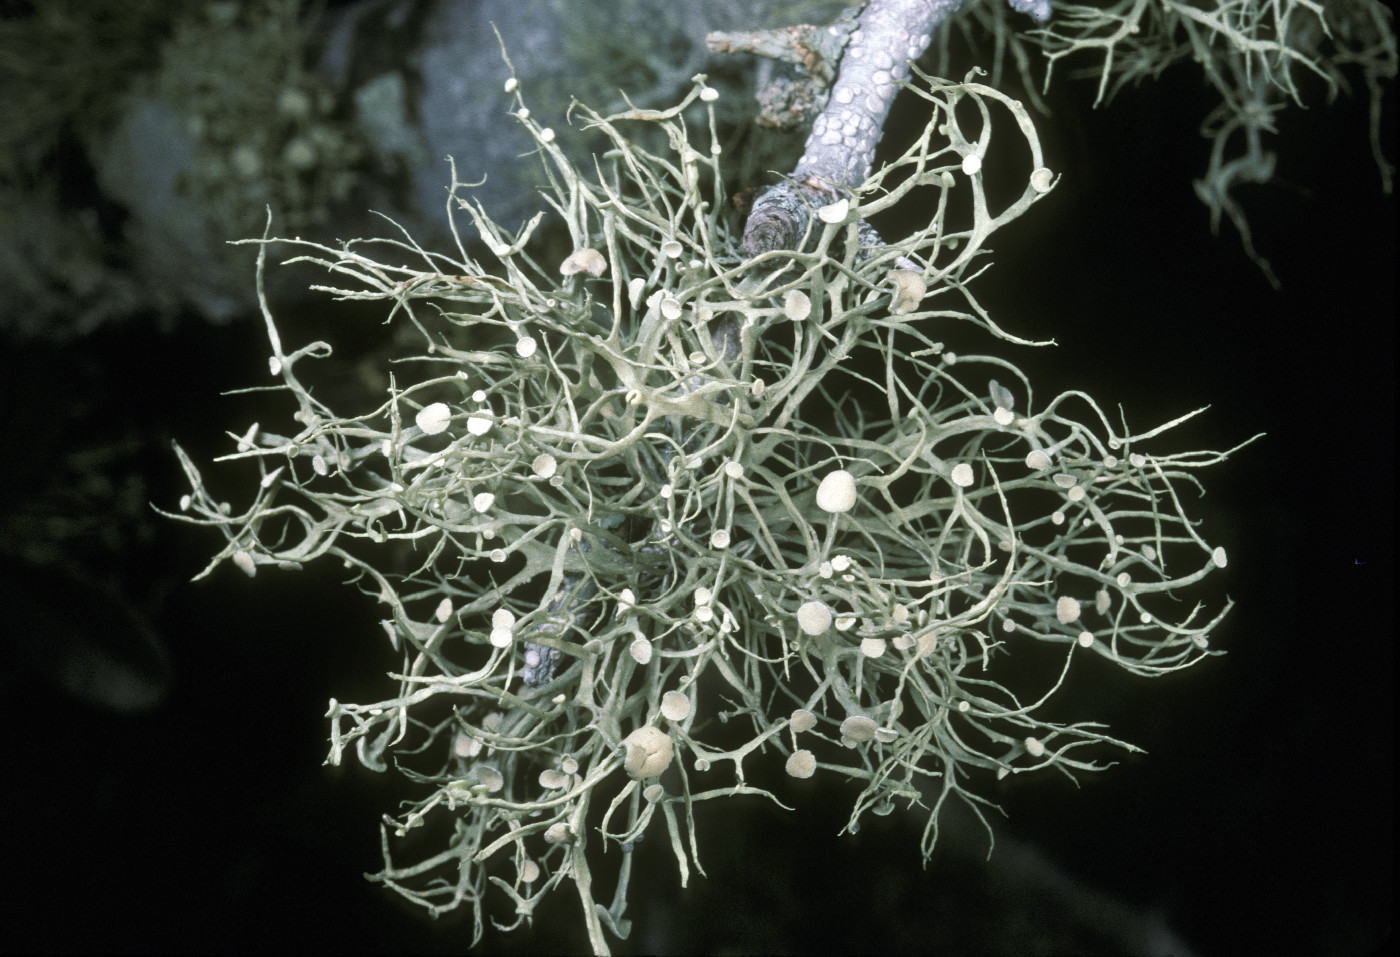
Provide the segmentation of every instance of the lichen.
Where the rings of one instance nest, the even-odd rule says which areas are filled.
[[[984,269],[987,238],[1048,194],[1032,181],[1043,165],[1034,125],[1022,105],[975,80],[918,79],[934,118],[905,153],[851,191],[842,217],[815,225],[800,249],[743,255],[704,75],[679,105],[604,116],[578,105],[572,114],[610,149],[593,170],[580,169],[519,101],[515,114],[534,142],[568,246],[559,256],[531,242],[542,215],[515,231],[495,221],[454,176],[450,203],[487,252],[429,252],[404,239],[329,245],[300,240],[259,239],[259,280],[274,249],[335,278],[312,288],[345,299],[377,301],[421,333],[422,346],[395,359],[388,397],[375,408],[332,411],[310,385],[325,342],[290,348],[263,299],[275,384],[296,406],[287,430],[251,429],[227,457],[258,468],[252,503],[236,508],[217,501],[182,451],[193,492],[178,518],[217,530],[228,542],[203,575],[228,561],[253,570],[338,560],[356,586],[383,606],[385,633],[401,662],[382,701],[330,702],[331,762],[401,769],[422,795],[385,830],[382,882],[435,914],[468,905],[482,934],[487,895],[495,889],[528,921],[542,896],[567,881],[575,884],[592,948],[606,951],[605,928],[626,936],[627,852],[644,833],[666,831],[683,885],[700,865],[694,807],[739,795],[783,797],[746,781],[746,767],[845,776],[856,791],[848,827],[900,804],[928,808],[922,852],[931,855],[948,800],[985,814],[988,785],[1008,773],[1100,771],[1103,753],[1133,749],[1086,715],[1063,721],[1041,712],[1090,657],[1147,677],[1190,667],[1216,653],[1208,639],[1230,606],[1210,593],[1190,612],[1179,601],[1222,566],[1180,496],[1199,470],[1229,453],[1161,451],[1158,440],[1175,422],[1141,432],[1117,425],[1082,391],[1041,399],[1014,364],[992,353],[951,354],[941,337],[958,325],[995,350],[1032,345],[994,326],[967,286]],[[877,248],[856,242],[861,217],[898,205],[917,184],[939,191],[926,224]],[[1024,157],[1023,192],[994,203],[963,165],[976,140]],[[389,841],[444,815],[454,822],[448,847],[402,864]],[[912,304],[887,282],[895,262],[917,271],[925,293]],[[1032,686],[1006,676],[1005,660],[1049,662]],[[658,130],[670,149],[656,154],[639,147],[636,126]],[[559,268],[580,250],[596,251],[606,268]],[[606,872],[619,885],[610,898],[593,888]]]

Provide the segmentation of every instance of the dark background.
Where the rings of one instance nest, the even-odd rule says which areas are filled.
[[[838,839],[854,791],[833,782],[780,785],[796,813],[739,801],[698,815],[705,877],[680,890],[663,840],[641,847],[633,902],[634,938],[617,950],[985,952],[1012,938],[1050,953],[1118,949],[1059,926],[1159,920],[1196,954],[1364,954],[1391,938],[1393,902],[1393,654],[1395,210],[1369,154],[1364,97],[1284,114],[1278,183],[1242,193],[1258,246],[1284,283],[1273,292],[1227,225],[1216,239],[1189,185],[1208,157],[1197,127],[1212,101],[1181,71],[1092,112],[1085,84],[1060,84],[1043,127],[1050,166],[1065,176],[1053,194],[994,242],[996,266],[974,288],[1002,326],[1025,337],[1055,337],[1053,350],[1008,352],[1042,390],[1082,387],[1141,427],[1210,404],[1171,441],[1174,448],[1227,448],[1260,431],[1268,436],[1204,475],[1209,493],[1194,509],[1231,558],[1219,581],[1238,605],[1212,641],[1229,654],[1155,682],[1121,677],[1085,709],[1147,752],[1073,788],[1057,776],[1015,781],[994,794],[1010,815],[997,828],[1005,859],[983,866],[973,840],[955,836],[927,870],[917,860],[918,815],[898,813]],[[227,566],[206,583],[185,584],[221,543],[213,534],[162,521],[89,580],[8,566],[1,684],[9,756],[0,783],[6,879],[0,948],[17,951],[464,951],[470,921],[429,919],[361,877],[380,866],[376,820],[404,793],[397,783],[354,768],[324,769],[326,702],[381,694],[375,676],[393,666],[372,611],[329,570],[248,580]],[[164,439],[177,439],[203,464],[227,446],[221,432],[270,415],[256,397],[219,395],[266,376],[266,349],[253,316],[222,329],[191,320],[164,334],[136,320],[63,346],[4,344],[4,452],[22,485],[70,442],[129,431],[161,440],[135,462],[150,502],[172,509],[186,486]],[[113,591],[140,607],[167,651],[150,659],[165,683],[161,703],[143,712],[118,712],[61,691],[36,637],[67,634],[124,642],[132,624],[109,610]],[[483,952],[546,952],[583,947],[575,898],[559,892],[528,931],[486,937]],[[341,337],[378,335],[374,319],[337,323]],[[1386,104],[1386,155],[1394,159],[1393,96]],[[299,341],[323,335],[284,320],[283,332]]]

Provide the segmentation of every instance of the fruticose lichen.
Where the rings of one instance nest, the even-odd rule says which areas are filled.
[[[1216,653],[1209,638],[1230,602],[1187,600],[1227,559],[1184,510],[1194,472],[1228,453],[1162,451],[1163,426],[1134,432],[1078,390],[1042,399],[1012,362],[991,354],[953,354],[942,338],[956,326],[1000,350],[1030,345],[995,326],[970,292],[992,234],[1054,188],[1026,109],[987,85],[920,76],[914,86],[932,116],[910,149],[810,221],[802,250],[743,255],[705,76],[676,107],[603,116],[577,105],[572,117],[610,144],[593,169],[577,169],[509,83],[551,185],[543,196],[572,250],[543,260],[532,238],[545,213],[515,231],[493,221],[455,174],[449,208],[476,232],[448,254],[421,249],[409,238],[339,245],[258,239],[258,278],[276,249],[333,277],[315,288],[338,298],[375,301],[422,333],[422,347],[397,359],[384,402],[348,413],[327,408],[310,385],[328,343],[288,347],[264,299],[272,382],[296,407],[287,427],[232,433],[230,460],[258,468],[252,502],[234,509],[210,495],[193,460],[179,453],[192,487],[176,517],[218,530],[228,542],[206,571],[230,560],[249,575],[329,560],[383,607],[383,632],[400,660],[381,701],[329,703],[330,761],[397,768],[422,790],[384,829],[382,883],[437,914],[468,904],[480,936],[493,892],[523,922],[550,889],[575,885],[594,950],[606,951],[605,927],[625,937],[630,847],[645,833],[665,832],[684,884],[702,856],[697,807],[741,794],[792,800],[745,781],[755,764],[855,782],[850,826],[900,805],[926,809],[923,854],[930,854],[949,798],[984,814],[987,787],[1003,775],[1100,770],[1105,754],[1132,748],[1091,719],[1051,721],[1040,708],[1089,657],[1146,677],[1186,668]],[[859,222],[918,190],[933,197],[922,228],[874,249],[858,241]],[[1028,159],[1020,193],[994,202],[983,185],[980,158],[1001,149]],[[390,840],[440,818],[452,822],[446,848],[400,863]],[[1014,690],[1000,678],[1007,659],[1050,652],[1054,661],[1035,688]],[[629,134],[641,124],[664,130],[669,151],[646,153]]]

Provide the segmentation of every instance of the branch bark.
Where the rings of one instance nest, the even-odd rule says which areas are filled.
[[[935,29],[959,9],[964,0],[869,0],[842,53],[838,73],[824,109],[815,120],[800,161],[788,180],[765,191],[756,199],[745,226],[742,250],[749,256],[780,249],[796,249],[806,229],[811,209],[829,204],[859,185],[869,174],[888,113],[901,84],[909,75],[909,64],[925,51]]]

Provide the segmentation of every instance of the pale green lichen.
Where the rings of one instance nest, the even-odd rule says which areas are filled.
[[[296,405],[289,429],[254,429],[227,458],[258,467],[253,502],[235,510],[211,497],[194,462],[180,453],[193,489],[180,519],[219,530],[228,543],[204,574],[226,560],[248,571],[334,559],[384,608],[384,631],[404,659],[382,701],[329,704],[332,765],[350,749],[367,768],[398,767],[423,793],[385,829],[383,883],[436,914],[469,904],[480,935],[491,886],[527,921],[543,895],[566,881],[576,886],[593,949],[606,951],[605,927],[625,937],[630,856],[599,852],[664,828],[684,883],[700,863],[695,806],[742,793],[780,798],[745,781],[746,765],[846,776],[858,785],[850,826],[901,801],[929,808],[922,852],[931,854],[948,798],[982,815],[996,777],[1050,767],[1068,775],[1101,768],[1104,751],[1131,749],[1090,719],[1053,722],[1038,711],[1087,655],[1149,677],[1197,664],[1229,601],[1182,606],[1181,598],[1221,567],[1178,494],[1225,452],[1159,452],[1159,437],[1177,422],[1139,433],[1114,424],[1080,391],[1041,400],[1015,365],[991,354],[948,355],[939,336],[959,323],[992,346],[1023,342],[992,325],[966,284],[983,269],[987,238],[1046,194],[1032,179],[1044,165],[1034,127],[1023,106],[983,84],[922,77],[916,88],[934,114],[916,143],[852,194],[849,218],[815,227],[807,250],[741,257],[704,76],[679,107],[602,116],[576,105],[573,115],[611,146],[593,171],[580,170],[518,103],[551,185],[543,196],[569,237],[564,254],[540,253],[530,239],[543,217],[510,231],[453,182],[451,208],[469,219],[486,253],[425,251],[407,238],[329,246],[297,240],[259,240],[259,279],[274,247],[334,277],[315,288],[341,298],[379,301],[422,334],[422,347],[397,360],[384,403],[348,414],[321,403],[310,385],[326,342],[288,348],[264,299],[275,387]],[[926,225],[875,250],[856,243],[857,219],[896,205],[918,185],[937,191]],[[974,144],[1029,154],[1022,194],[993,204],[978,174],[953,176]],[[389,840],[442,815],[454,820],[449,845],[411,864],[397,864]],[[1049,649],[1055,661],[1038,688],[1014,690],[999,678],[1006,656]],[[889,273],[896,258],[914,265],[925,290],[919,302],[893,310]],[[629,133],[640,124],[662,131],[670,150],[648,154]],[[585,264],[560,272],[569,250],[595,250]],[[605,865],[614,894],[594,889]],[[1068,619],[1067,601],[1096,610]]]

